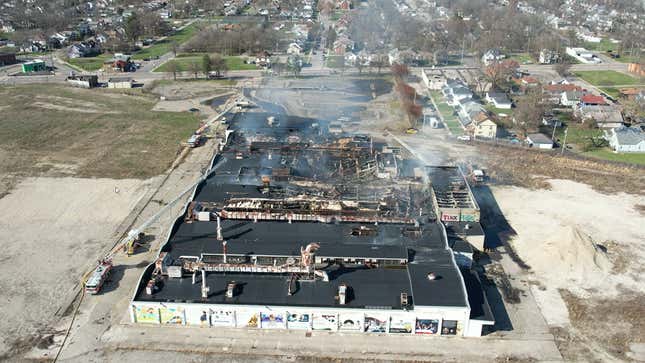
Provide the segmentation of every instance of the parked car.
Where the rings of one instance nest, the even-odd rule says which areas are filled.
[[[472,138],[468,135],[461,135],[457,137],[458,140],[463,141],[470,141],[471,139]]]

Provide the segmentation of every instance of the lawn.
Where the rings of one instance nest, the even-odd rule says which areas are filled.
[[[148,178],[163,173],[176,157],[180,142],[185,141],[199,125],[199,118],[187,112],[161,112],[151,111],[157,99],[142,93],[127,95],[102,89],[85,90],[56,84],[34,84],[0,88],[0,108],[3,116],[0,120],[0,154],[10,156],[0,159],[0,174],[17,173],[24,175],[36,175],[45,170],[66,170],[65,175],[75,175],[81,177],[135,178]]]
[[[457,136],[463,134],[463,130],[456,116],[453,115],[454,109],[450,106],[444,102],[443,96],[440,92],[436,91],[430,91],[431,96],[437,106],[437,110],[441,115],[446,126],[451,132],[452,134]]]
[[[583,155],[589,156],[600,159],[614,161],[643,165],[645,165],[645,154],[633,153],[615,153],[608,148],[602,148],[583,153]]]
[[[153,70],[153,72],[168,72],[169,64],[172,63],[176,64],[179,72],[185,72],[189,71],[190,65],[191,63],[195,62],[201,66],[204,53],[199,53],[198,55],[184,54],[180,54],[177,58],[170,60]],[[231,56],[227,56],[222,58],[224,58],[227,64],[228,70],[257,70],[258,68],[252,64],[245,64],[243,57]]]
[[[345,61],[344,56],[337,56],[333,55],[335,56],[327,56],[325,62],[326,67],[333,68],[341,68],[345,67]]]
[[[556,130],[556,138],[562,141],[564,140],[564,130],[567,129],[567,133],[566,144],[579,144],[583,143],[591,137],[599,137],[603,136],[602,130],[594,128],[589,128],[584,125],[579,124],[571,121],[567,123],[567,125],[563,127],[558,127]]]
[[[487,110],[499,116],[512,116],[513,114],[513,109],[503,109],[494,107],[492,104],[488,104],[484,106]]]
[[[173,43],[180,45],[188,40],[200,30],[199,24],[196,22],[190,25],[160,41],[156,42],[152,45],[137,52],[133,56],[134,59],[140,60],[145,58],[158,57],[171,51]]]
[[[638,80],[628,75],[615,71],[608,70],[604,71],[582,71],[574,72],[576,76],[581,78],[595,86],[604,86],[627,85],[638,84]]]
[[[508,58],[516,61],[520,64],[531,64],[536,63],[536,62],[530,54],[526,53],[516,53]]]
[[[105,61],[111,58],[113,56],[110,54],[103,54],[96,57],[78,58],[73,58],[68,60],[68,63],[83,70],[88,71],[95,71],[101,69]]]

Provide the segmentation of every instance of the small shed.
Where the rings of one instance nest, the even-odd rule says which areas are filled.
[[[536,134],[531,134],[527,135],[526,141],[530,146],[539,148],[540,149],[552,149],[553,147],[553,142],[550,138],[545,135],[541,133],[534,133]]]
[[[113,77],[108,80],[108,88],[132,88],[134,81],[131,77]]]

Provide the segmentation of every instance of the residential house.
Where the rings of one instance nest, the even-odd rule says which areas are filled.
[[[302,47],[296,43],[294,42],[295,43],[290,43],[288,48],[287,50],[287,54],[300,55],[302,51]]]
[[[487,51],[486,51],[482,57],[481,59],[483,64],[487,66],[495,62],[495,61],[499,61],[504,59],[507,57],[498,49],[491,49]]]
[[[573,107],[579,104],[581,99],[581,97],[585,94],[581,91],[566,91],[561,94],[561,98],[560,103],[561,105],[569,107]]]
[[[620,94],[620,97],[625,99],[634,100],[638,98],[640,95],[641,99],[645,94],[645,90],[636,88],[623,88],[619,90]]]
[[[527,144],[532,147],[536,147],[540,149],[553,149],[553,142],[550,138],[545,135],[541,133],[535,133],[533,134],[528,134],[526,140]]]
[[[497,135],[497,124],[490,119],[489,115],[485,112],[482,111],[472,117],[472,121],[467,129],[473,137],[477,138],[494,139]]]
[[[67,51],[68,58],[92,57],[97,55],[101,53],[101,49],[99,44],[92,40],[90,40],[85,42],[81,42],[70,46]]]
[[[556,117],[552,116],[547,116],[545,115],[542,119],[542,125],[552,127],[561,127],[562,125],[562,121]]]
[[[464,99],[469,99],[473,98],[473,94],[472,92],[468,87],[460,85],[450,89],[450,94],[452,101],[448,103],[449,105],[454,106],[458,106],[459,102]]]
[[[388,52],[388,62],[391,66],[392,65],[396,63],[400,63],[401,61],[401,56],[400,51],[396,48]]]
[[[607,103],[604,97],[591,94],[584,94],[580,99],[580,105],[585,106],[587,106],[606,105]]]
[[[423,69],[421,73],[423,81],[427,88],[431,90],[441,90],[446,84],[446,78],[441,70],[435,69]]]
[[[611,129],[605,133],[605,136],[608,141],[610,146],[615,152],[626,153],[645,153],[645,132],[639,127],[620,127]]]
[[[270,69],[271,63],[271,55],[272,54],[267,51],[260,51],[256,56],[254,63],[256,66],[263,67],[269,67]]]
[[[572,84],[566,83],[554,83],[543,86],[543,90],[544,96],[544,100],[554,104],[560,104],[562,101],[564,92],[568,92],[577,91],[581,92],[584,90],[580,87]]]
[[[597,64],[602,63],[601,59],[591,52],[583,48],[574,48],[566,47],[566,53],[582,63],[589,64]]]
[[[502,109],[512,109],[512,102],[505,93],[488,91],[486,94],[486,101],[493,105],[495,108]]]
[[[344,55],[349,50],[353,49],[354,45],[354,41],[349,40],[349,38],[345,36],[344,37],[340,37],[334,42],[333,47],[334,53],[337,55]]]
[[[616,107],[609,105],[588,105],[579,107],[574,113],[579,116],[583,123],[586,122],[595,122],[598,127],[604,129],[610,129],[623,126],[624,122],[622,114]]]
[[[556,51],[548,49],[542,49],[540,52],[538,60],[540,64],[552,64],[556,63],[559,59],[559,53]]]

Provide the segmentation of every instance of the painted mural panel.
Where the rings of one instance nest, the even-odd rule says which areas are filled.
[[[339,319],[339,330],[344,331],[348,331],[363,332],[363,327],[364,315],[361,313],[341,313]]]
[[[393,315],[390,322],[389,333],[410,334],[412,333],[414,324],[414,318],[409,315]]]
[[[208,309],[208,319],[211,326],[225,326],[230,327],[235,326],[235,312],[231,310],[217,309]]]
[[[379,314],[370,313],[366,314],[365,313],[364,330],[365,332],[376,333],[387,333],[387,328],[389,317],[385,314]]]
[[[292,329],[311,329],[311,314],[307,313],[301,313],[287,312],[287,328]]]
[[[254,311],[237,311],[237,327],[254,328],[260,328],[260,318],[258,313]]]
[[[433,319],[417,318],[415,326],[415,334],[437,334],[439,327],[439,319]]]
[[[138,305],[134,305],[133,308],[134,309],[135,321],[138,323],[150,323],[159,324],[159,311],[158,307],[154,306]]]
[[[269,312],[261,312],[260,314],[261,324],[261,328],[266,329],[276,329],[285,328],[285,318],[284,313],[280,312],[271,311]]]
[[[330,330],[334,331],[338,329],[338,319],[337,314],[313,314],[313,330]]]
[[[185,311],[183,307],[177,306],[162,306],[159,308],[161,324],[178,325],[182,325],[186,323],[185,315]]]

